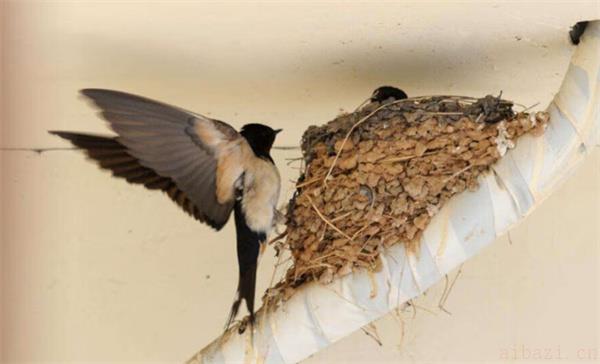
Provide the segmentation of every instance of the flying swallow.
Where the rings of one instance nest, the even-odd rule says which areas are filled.
[[[372,95],[370,99],[371,102],[378,102],[380,103],[392,98],[393,101],[405,99],[409,96],[402,90],[398,88],[390,86],[381,86],[373,91]]]
[[[80,148],[103,169],[110,170],[113,176],[122,178],[133,184],[140,184],[151,190],[161,190],[186,212],[197,220],[219,230],[225,225],[233,210],[236,229],[239,278],[236,296],[226,326],[227,330],[237,313],[243,299],[250,314],[250,323],[254,323],[254,301],[257,263],[260,245],[265,243],[267,235],[275,223],[276,207],[280,191],[280,175],[269,153],[279,131],[262,124],[246,124],[238,132],[229,124],[143,97],[117,91],[98,89],[85,89],[80,92],[92,101],[100,110],[100,115],[118,135],[114,137],[62,131],[49,132],[63,138]]]

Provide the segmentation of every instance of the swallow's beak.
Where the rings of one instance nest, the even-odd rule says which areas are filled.
[[[380,90],[378,89],[374,91],[371,96],[370,99],[371,102],[376,101],[379,96]]]
[[[283,129],[275,129],[274,132],[274,134],[276,134],[280,133]]]

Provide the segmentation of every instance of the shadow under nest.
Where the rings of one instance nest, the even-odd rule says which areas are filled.
[[[311,126],[302,137],[303,169],[287,211],[286,238],[275,243],[278,256],[284,249],[290,252],[292,264],[280,281],[263,295],[263,305],[268,308],[290,298],[299,287],[314,280],[324,284],[359,269],[378,271],[381,267],[380,254],[393,244],[405,244],[407,250],[418,255],[420,238],[431,219],[453,195],[478,188],[478,176],[490,171],[492,165],[515,145],[516,140],[526,133],[540,135],[548,124],[548,116],[544,111],[530,114],[525,111],[514,113],[512,102],[491,96],[480,98],[457,96],[426,96],[393,101],[373,102],[354,112],[342,115],[322,126]]]

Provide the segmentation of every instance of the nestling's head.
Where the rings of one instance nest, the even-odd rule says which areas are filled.
[[[273,129],[266,125],[255,123],[243,125],[239,133],[246,139],[256,155],[260,157],[264,157],[269,156],[269,152],[273,145],[276,135],[283,130],[281,129]]]
[[[393,101],[405,99],[409,96],[402,90],[398,88],[390,86],[383,86],[374,90],[374,91],[371,97],[371,102],[382,102],[392,97]]]

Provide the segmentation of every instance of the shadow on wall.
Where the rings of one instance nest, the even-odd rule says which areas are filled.
[[[380,84],[410,85],[409,90],[417,88],[422,92],[442,93],[449,92],[455,84],[463,89],[472,87],[499,91],[503,87],[514,85],[514,80],[506,81],[504,86],[496,84],[490,73],[502,74],[514,69],[515,63],[523,70],[532,70],[551,52],[569,50],[567,33],[562,38],[554,31],[546,34],[536,34],[535,39],[548,39],[543,43],[534,43],[525,37],[510,36],[500,39],[487,39],[488,34],[482,33],[459,39],[454,44],[438,43],[402,33],[395,44],[343,41],[332,47],[320,43],[311,44],[309,53],[278,52],[276,48],[269,54],[254,54],[249,62],[243,50],[233,48],[225,54],[211,54],[210,50],[204,53],[194,50],[168,49],[152,42],[144,44],[126,41],[118,37],[102,37],[94,35],[79,36],[73,40],[84,55],[81,72],[93,73],[103,79],[114,79],[122,82],[141,83],[159,88],[169,87],[206,92],[217,85],[227,89],[228,97],[242,97],[249,92],[263,93],[269,96],[295,98],[314,92],[321,94],[326,90],[336,93],[367,95]],[[290,92],[281,96],[281,88],[287,88]],[[520,85],[516,86],[535,89],[536,85]],[[506,74],[507,79],[516,75]]]

